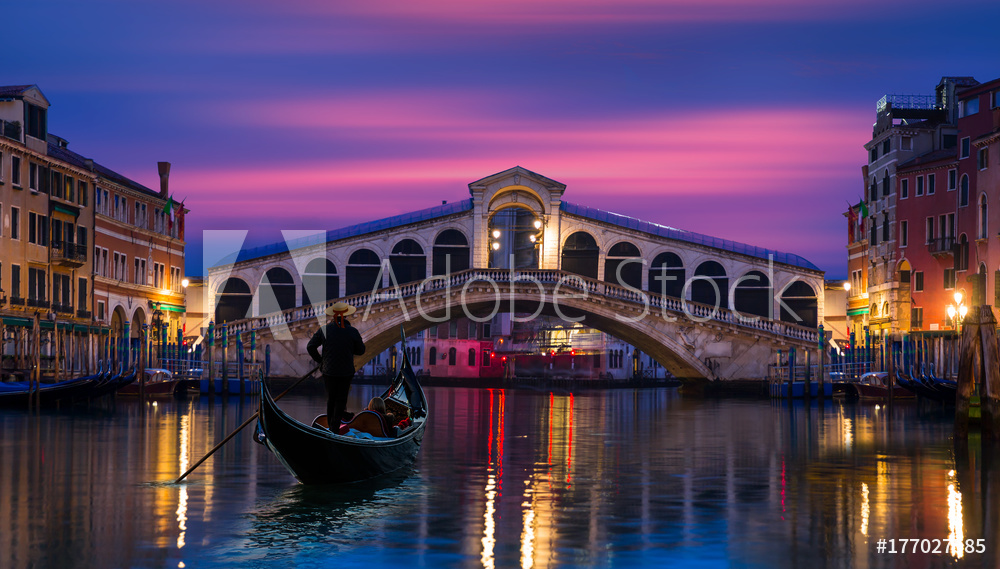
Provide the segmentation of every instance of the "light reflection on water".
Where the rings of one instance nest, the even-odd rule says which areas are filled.
[[[823,407],[760,401],[683,399],[671,390],[625,390],[566,393],[525,390],[428,389],[432,418],[417,463],[392,477],[346,488],[305,487],[297,484],[267,450],[251,441],[251,426],[178,486],[171,481],[256,410],[255,401],[160,401],[156,406],[135,401],[72,411],[0,411],[0,566],[77,567],[256,567],[317,566],[517,567],[537,569],[562,566],[793,567],[996,567],[999,538],[996,509],[998,461],[994,454],[952,445],[950,416],[912,405],[876,408],[828,401]],[[955,539],[943,554],[878,554],[874,548],[879,538]],[[323,406],[322,397],[289,396],[280,405],[306,422]],[[351,407],[362,405],[377,391],[373,386],[355,386]],[[970,538],[986,538],[986,554],[970,553],[960,545]]]

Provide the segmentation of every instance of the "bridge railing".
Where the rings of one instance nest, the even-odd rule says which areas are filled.
[[[286,326],[296,322],[313,319],[325,314],[326,309],[336,302],[346,302],[361,311],[384,302],[394,302],[426,293],[463,287],[476,281],[512,285],[518,283],[534,286],[534,283],[556,285],[559,292],[585,292],[589,296],[601,297],[639,304],[655,310],[682,314],[695,321],[715,321],[806,342],[817,342],[818,330],[799,325],[757,316],[746,316],[729,309],[642,291],[558,270],[536,269],[485,269],[479,268],[446,275],[432,277],[419,282],[413,282],[377,290],[372,293],[359,294],[234,322],[228,324],[230,334],[246,332],[257,329]]]

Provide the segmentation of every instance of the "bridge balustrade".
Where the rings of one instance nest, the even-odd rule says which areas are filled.
[[[493,282],[500,284],[533,283],[558,285],[560,290],[584,292],[590,295],[639,304],[653,308],[682,314],[704,321],[715,321],[808,342],[816,342],[818,338],[817,330],[803,326],[756,316],[743,316],[732,310],[666,296],[652,294],[558,270],[531,269],[527,270],[487,269],[467,269],[449,276],[437,276],[421,281],[380,289],[372,293],[355,295],[312,305],[290,309],[228,324],[229,334],[242,333],[255,329],[285,326],[297,322],[314,319],[325,312],[327,308],[336,302],[345,302],[361,310],[380,303],[397,301],[424,293],[459,288],[476,281]]]

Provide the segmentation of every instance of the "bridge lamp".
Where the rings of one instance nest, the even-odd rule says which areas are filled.
[[[499,250],[500,246],[500,243],[495,241],[491,243],[491,246],[494,251]]]
[[[541,229],[542,225],[542,221],[539,219],[535,219],[533,224],[535,229]]]
[[[499,238],[501,234],[500,230],[496,229],[495,228],[492,232],[492,236],[494,239],[498,239]]]

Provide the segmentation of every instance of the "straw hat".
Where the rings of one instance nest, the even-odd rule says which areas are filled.
[[[348,316],[356,312],[356,307],[348,304],[342,301],[338,301],[326,309],[326,314],[329,316]]]

